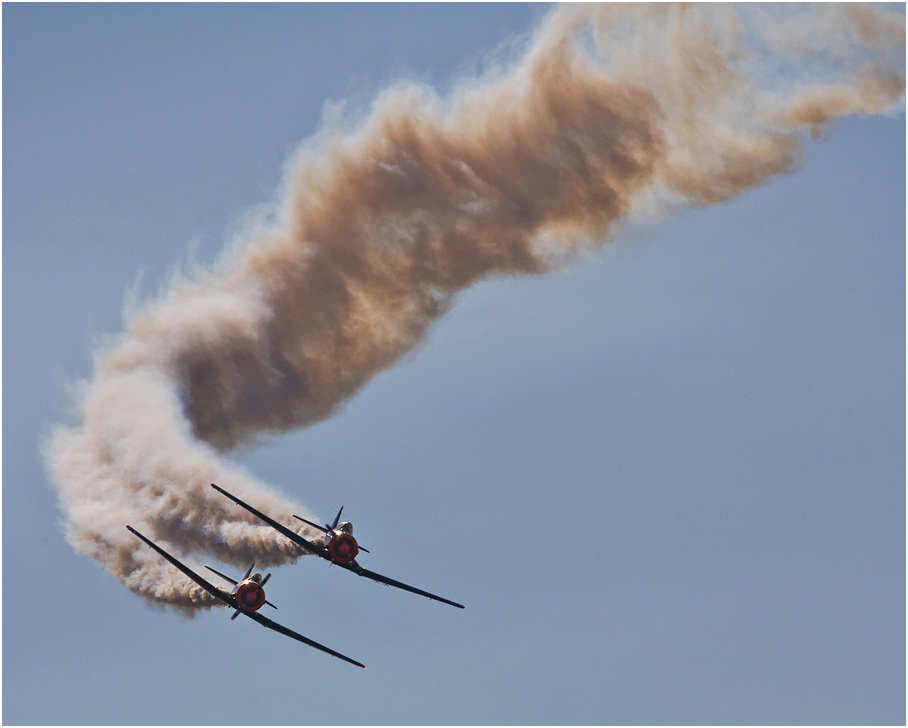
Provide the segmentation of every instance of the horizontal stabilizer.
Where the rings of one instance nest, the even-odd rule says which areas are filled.
[[[230,577],[218,571],[211,567],[206,565],[205,568],[219,576],[226,581],[227,581],[235,586],[239,583]]]
[[[327,534],[330,534],[330,531],[325,527],[294,514],[293,513],[293,517],[305,523],[310,526],[319,530]]]

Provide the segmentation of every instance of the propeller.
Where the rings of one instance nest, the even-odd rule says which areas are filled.
[[[313,522],[294,514],[293,517],[331,536],[338,526],[343,509],[342,505],[334,520],[333,524],[326,524],[323,526]],[[367,553],[371,552],[357,543],[359,550]]]
[[[239,582],[209,566],[204,567],[236,587],[239,583]],[[267,573],[262,579],[259,585],[263,587],[271,577],[271,573]],[[255,565],[254,561],[243,578],[243,581],[249,578]],[[267,600],[264,602],[273,608],[277,609],[276,605]],[[239,615],[239,611],[236,611],[231,617],[231,621]]]

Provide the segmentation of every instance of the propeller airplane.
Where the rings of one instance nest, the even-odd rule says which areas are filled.
[[[214,585],[175,558],[128,524],[126,528],[157,552],[178,569],[223,603],[234,610],[233,619],[242,614],[266,627],[359,667],[365,667],[363,664],[297,633],[259,614],[258,610],[265,604],[277,608],[266,600],[263,587],[270,577],[270,573],[263,578],[259,573],[252,573],[255,563],[250,566],[242,580],[237,581],[211,568],[206,566],[211,571],[232,584],[234,589],[228,590]]]
[[[310,541],[246,503],[217,485],[212,483],[213,488],[272,527],[306,551],[312,553],[356,574],[390,586],[404,590],[463,609],[464,605],[416,588],[364,568],[354,560],[360,551],[370,553],[367,549],[360,546],[354,537],[352,524],[348,522],[339,522],[343,507],[339,511],[332,524],[319,525],[296,515],[292,516],[326,534],[325,545]]]

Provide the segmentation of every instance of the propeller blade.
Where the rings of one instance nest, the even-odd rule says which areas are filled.
[[[264,587],[265,585],[271,577],[271,573],[269,573],[264,576],[260,586]],[[266,599],[265,603],[273,608],[277,609],[276,605],[267,600]]]
[[[369,550],[365,548],[360,545],[358,545],[359,550],[360,550],[367,553],[371,553]]]
[[[240,611],[241,610],[235,610],[234,614],[231,616],[231,620],[233,620],[237,618],[238,615],[239,617]]]
[[[343,510],[343,506],[341,506],[340,510],[339,510],[337,515],[332,526],[330,526],[330,530],[332,530],[336,529],[339,522],[339,520]]]
[[[243,578],[243,580],[248,579],[254,569],[255,563],[254,561],[250,566]]]

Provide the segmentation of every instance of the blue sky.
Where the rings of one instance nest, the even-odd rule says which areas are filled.
[[[4,110],[3,719],[6,724],[424,724],[904,723],[905,715],[905,114],[842,119],[822,143],[808,143],[800,169],[727,203],[633,230],[591,256],[547,277],[493,279],[464,292],[418,350],[368,384],[335,418],[235,455],[250,471],[327,519],[341,504],[367,549],[364,566],[464,603],[463,611],[394,591],[310,559],[276,570],[267,590],[282,623],[367,664],[361,671],[217,610],[189,619],[148,605],[67,544],[40,452],[46,434],[69,415],[68,387],[89,375],[97,341],[121,330],[125,299],[155,294],[181,263],[213,260],[248,209],[272,199],[288,154],[318,129],[326,100],[363,104],[401,75],[446,89],[501,44],[532,30],[547,10],[541,5],[7,5],[3,9]]]

